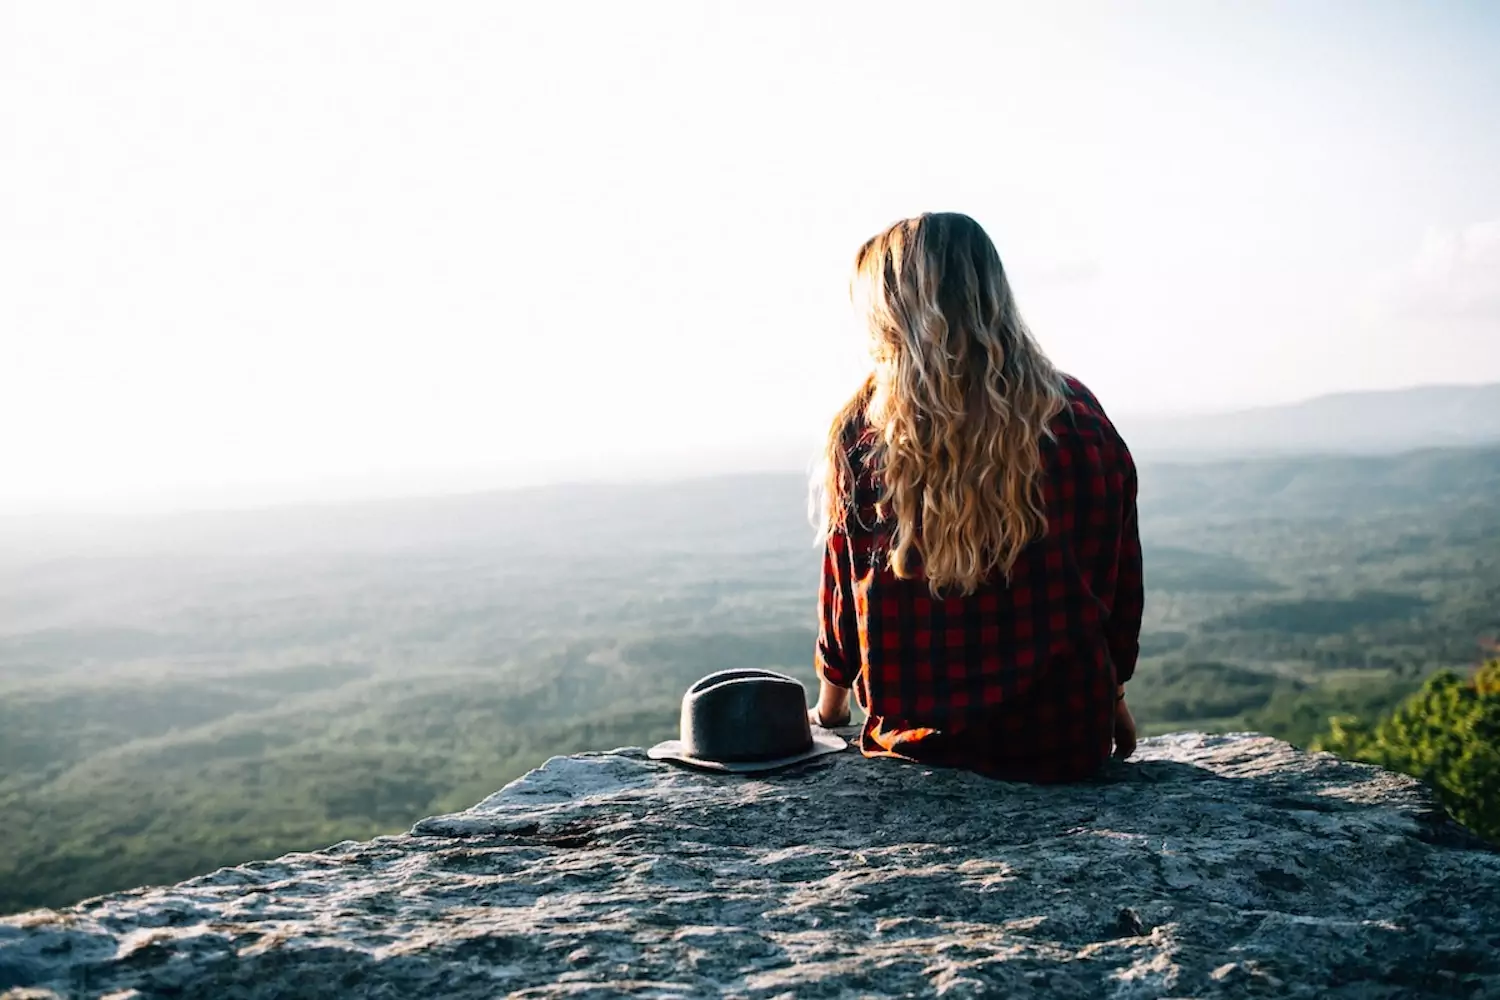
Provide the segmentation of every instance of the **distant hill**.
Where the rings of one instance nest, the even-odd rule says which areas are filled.
[[[1145,460],[1141,467],[1140,506],[1143,523],[1185,518],[1360,517],[1376,513],[1416,512],[1485,504],[1500,495],[1500,444],[1462,448],[1426,448],[1391,454],[1288,455],[1274,458],[1233,457],[1220,462]]]
[[[1299,403],[1218,414],[1168,417],[1119,417],[1118,424],[1134,452],[1140,457],[1183,460],[1316,453],[1376,454],[1432,447],[1462,447],[1500,442],[1500,384],[1465,386],[1432,386],[1386,391],[1346,393],[1319,397]]]
[[[467,494],[230,511],[215,511],[108,518],[0,518],[0,567],[68,555],[97,557],[152,553],[277,554],[303,552],[509,551],[516,559],[555,558],[559,554],[653,557],[674,553],[716,557],[760,551],[811,553],[813,533],[806,516],[807,478],[797,473],[761,473],[663,482],[567,484]],[[1214,462],[1146,453],[1141,462],[1140,504],[1143,526],[1172,524],[1182,518],[1351,517],[1485,502],[1500,494],[1500,443],[1481,446],[1415,449],[1398,453],[1258,456],[1226,450]]]

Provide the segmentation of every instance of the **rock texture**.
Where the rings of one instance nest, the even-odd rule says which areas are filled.
[[[638,749],[555,759],[467,812],[422,821],[408,834],[230,868],[168,888],[142,889],[0,921],[0,989],[6,997],[609,997],[880,997],[893,996],[1224,997],[1500,997],[1500,857],[1445,820],[1416,781],[1256,736],[1186,734],[1144,741],[1135,759],[1088,785],[1048,788],[996,783],[971,775],[837,753],[790,772],[751,778],[710,777],[646,759]]]

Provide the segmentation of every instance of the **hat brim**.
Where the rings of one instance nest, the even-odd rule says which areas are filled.
[[[843,738],[831,732],[814,728],[812,732],[813,746],[797,754],[781,758],[753,761],[735,761],[729,762],[704,759],[690,755],[680,740],[665,741],[650,748],[647,752],[649,758],[688,765],[697,769],[711,772],[732,774],[765,772],[790,767],[822,755],[839,752],[847,748],[848,744]]]

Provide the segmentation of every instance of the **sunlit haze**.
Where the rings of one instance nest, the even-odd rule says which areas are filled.
[[[450,3],[85,4],[42,0],[0,7],[5,257],[0,287],[0,511],[148,508],[484,488],[528,482],[799,466],[863,371],[864,353],[846,292],[855,247],[887,222],[925,210],[967,211],[994,236],[1027,320],[1055,361],[1090,384],[1126,427],[1131,413],[1216,411],[1349,390],[1500,379],[1500,5],[1387,3]]]

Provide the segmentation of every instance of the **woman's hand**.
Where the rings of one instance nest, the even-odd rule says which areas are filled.
[[[849,725],[851,721],[850,717],[846,715],[842,722],[824,722],[816,706],[808,710],[808,715],[810,723],[814,728],[833,729]]]
[[[1115,703],[1114,716],[1114,756],[1119,759],[1127,759],[1134,751],[1137,744],[1137,734],[1135,720],[1122,695]]]
[[[849,725],[851,721],[850,691],[844,688],[840,688],[820,680],[820,691],[817,705],[809,711],[810,722],[815,726],[826,728],[835,728]]]

